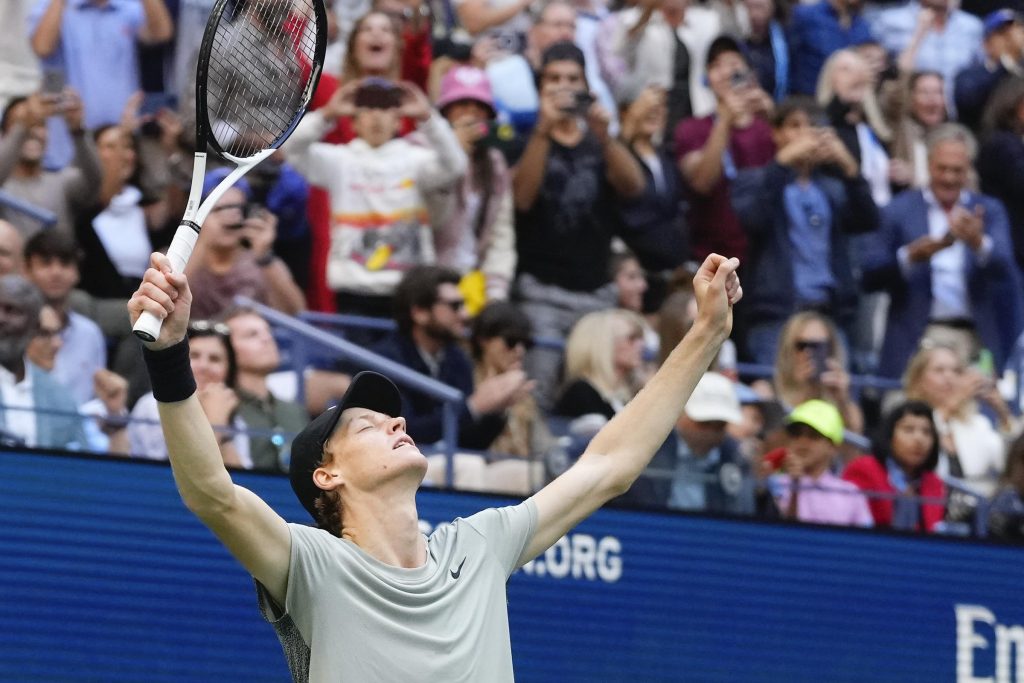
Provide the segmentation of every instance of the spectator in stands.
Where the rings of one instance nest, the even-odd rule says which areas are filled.
[[[55,380],[66,387],[76,404],[80,406],[94,396],[94,374],[106,366],[107,353],[106,340],[95,322],[70,309],[69,296],[80,280],[79,253],[74,241],[67,235],[53,230],[45,230],[38,233],[27,242],[25,248],[25,274],[38,288],[50,306],[56,310],[62,319],[61,332],[62,347],[58,352],[53,373]]]
[[[868,495],[868,502],[876,527],[933,532],[944,517],[945,486],[935,472],[939,455],[939,440],[931,410],[926,404],[910,401],[894,408],[885,419],[872,455],[862,455],[850,462],[843,472],[843,479],[852,482]]]
[[[774,153],[770,125],[764,117],[773,108],[772,98],[758,86],[748,66],[739,43],[733,37],[721,36],[711,42],[707,55],[707,80],[718,103],[715,114],[682,121],[674,131],[675,154],[685,180],[691,192],[689,217],[692,257],[699,260],[712,253],[734,256],[745,262],[748,244],[747,238],[730,203],[730,185],[740,169],[762,166],[770,162]]]
[[[837,329],[830,319],[814,311],[806,311],[793,315],[782,329],[779,339],[774,371],[775,394],[787,409],[813,399],[822,399],[834,405],[839,411],[845,425],[854,432],[861,432],[864,427],[863,414],[851,395],[845,347]]]
[[[645,474],[638,479],[622,499],[629,502],[681,510],[748,515],[755,514],[755,481],[749,464],[740,452],[739,443],[727,434],[727,424],[742,420],[739,401],[731,380],[715,372],[707,372],[695,388],[680,417],[675,430],[651,461]]]
[[[373,0],[371,7],[373,11],[387,14],[397,26],[401,42],[401,62],[400,66],[402,79],[414,83],[421,88],[426,88],[433,60],[431,11],[429,4],[420,0]]]
[[[188,328],[190,364],[196,381],[198,395],[205,414],[217,432],[218,442],[225,464],[248,469],[253,467],[249,449],[249,438],[245,431],[248,426],[237,412],[240,401],[236,391],[238,369],[229,329],[225,324],[193,319]],[[151,392],[139,399],[132,411],[128,432],[131,454],[137,457],[162,460],[167,459],[167,447],[160,427],[156,401]]]
[[[538,115],[538,88],[543,61],[543,55],[551,45],[563,42],[573,43],[576,33],[576,8],[565,0],[555,0],[541,5],[534,22],[528,31],[523,54],[504,54],[507,50],[488,56],[487,68],[491,78],[497,108],[521,135],[527,136],[536,124]]]
[[[153,203],[153,198],[145,198],[138,186],[138,157],[136,139],[121,125],[108,125],[96,129],[93,133],[102,170],[102,186],[90,205],[78,214],[75,229],[75,237],[84,254],[82,268],[91,275],[82,284],[84,290],[96,297],[125,299],[137,287],[148,264],[148,254],[152,252],[151,223],[147,214],[147,205]]]
[[[46,66],[64,71],[69,84],[81,94],[85,105],[85,126],[91,129],[118,122],[129,97],[142,87],[135,58],[136,41],[146,44],[158,44],[170,40],[173,35],[173,22],[165,4],[160,0],[142,0],[138,3],[127,3],[109,0],[50,0],[37,3],[30,16],[31,45]]]
[[[25,359],[49,374],[54,370],[58,353],[63,345],[61,334],[64,327],[64,323],[60,313],[51,304],[44,304],[40,310],[38,327],[25,352]]]
[[[1000,9],[987,15],[984,20],[984,31],[983,54],[976,64],[966,68],[957,75],[954,82],[954,97],[959,121],[976,132],[981,129],[988,102],[998,85],[1012,77],[1024,76],[1024,24],[1017,13],[1010,9]]]
[[[988,526],[989,535],[996,538],[1018,542],[1024,541],[1024,435],[1015,440],[1009,451],[1006,470],[1002,479],[1000,488],[989,509]]]
[[[776,102],[781,102],[789,92],[790,54],[781,10],[785,3],[778,3],[773,0],[743,0],[749,23],[749,29],[743,41],[747,59],[760,87],[772,96]]]
[[[639,165],[623,144],[609,134],[607,113],[595,103],[585,111],[577,108],[579,94],[587,92],[582,51],[570,43],[556,43],[544,53],[540,82],[541,113],[515,173],[513,187],[516,215],[518,270],[515,293],[538,336],[563,340],[579,316],[614,304],[614,288],[609,285],[607,268],[613,225],[615,195],[633,197],[643,192],[644,178]],[[543,408],[552,404],[561,356],[556,350],[537,347],[526,357],[527,372],[539,382],[538,400]]]
[[[424,196],[426,192],[454,186],[467,169],[467,158],[449,124],[433,110],[425,95],[412,84],[377,79],[348,83],[336,92],[328,104],[305,117],[284,147],[289,159],[310,182],[329,189],[333,223],[327,283],[336,292],[338,309],[344,312],[382,317],[391,310],[391,297],[403,273],[415,266],[434,262],[433,242]],[[345,145],[331,145],[318,142],[340,116],[353,116],[359,139]],[[415,118],[427,142],[423,146],[395,136],[401,117]]]
[[[77,412],[78,406],[65,388],[47,373],[26,360],[25,353],[40,325],[40,311],[45,303],[42,294],[26,279],[17,275],[0,276],[0,431],[5,441],[18,442],[30,447],[53,448],[81,448],[87,444],[82,421]]]
[[[922,336],[952,343],[961,349],[963,362],[975,356],[982,346],[990,350],[999,371],[1024,325],[1021,278],[1014,261],[1006,211],[998,200],[965,189],[974,151],[973,137],[963,126],[945,123],[929,137],[929,188],[904,192],[883,211],[879,237],[865,244],[863,283],[868,290],[888,291],[892,299],[878,373],[890,377],[899,376]]]
[[[553,409],[555,415],[571,418],[597,414],[609,420],[633,398],[642,385],[640,374],[643,364],[644,320],[636,313],[622,309],[611,309],[589,313],[577,322],[567,340],[565,354],[565,376],[564,387]]]
[[[480,386],[487,380],[513,370],[521,370],[526,352],[534,343],[529,319],[510,302],[497,301],[488,304],[473,320],[470,341],[474,366],[474,386]],[[505,428],[489,446],[491,452],[523,458],[543,457],[553,446],[554,439],[534,398],[528,392],[508,408]]]
[[[891,200],[889,157],[883,143],[891,139],[891,132],[883,117],[874,94],[872,73],[868,63],[856,50],[846,49],[834,53],[826,62],[821,72],[816,95],[818,104],[825,107],[829,122],[860,166],[860,171],[870,185],[875,203],[881,208]]]
[[[793,94],[815,95],[820,72],[827,59],[838,50],[855,46],[871,40],[870,28],[862,15],[862,2],[858,0],[821,0],[810,4],[798,4],[793,10],[790,26],[790,58],[791,70],[790,85]]]
[[[251,309],[235,308],[222,316],[230,331],[230,342],[235,354],[237,369],[237,383],[235,391],[239,399],[235,413],[253,433],[249,436],[249,457],[255,470],[287,470],[290,439],[308,422],[308,415],[304,407],[296,403],[277,398],[268,386],[268,377],[280,366],[280,354],[269,324],[257,313]],[[229,396],[213,400],[230,401]],[[271,430],[275,434],[267,435]]]
[[[304,298],[286,265],[274,254],[273,247],[276,235],[277,217],[263,207],[252,203],[250,184],[242,178],[218,199],[203,225],[203,231],[186,269],[195,293],[191,309],[199,319],[213,318],[231,307],[235,296],[243,295],[292,315],[304,310]],[[206,173],[203,189],[204,199],[228,175],[231,169],[220,168]]]
[[[619,100],[631,101],[644,89],[652,86],[667,91],[667,112],[665,136],[670,138],[678,123],[689,117],[704,117],[715,110],[714,98],[704,78],[709,45],[722,30],[720,17],[711,9],[682,0],[667,0],[663,2],[637,3],[636,7],[620,11],[601,34],[605,36],[597,48],[602,62],[602,75]]]
[[[732,186],[732,204],[751,245],[746,265],[750,289],[745,306],[748,351],[755,362],[766,364],[773,362],[782,328],[791,315],[802,310],[817,310],[838,321],[849,337],[859,292],[853,269],[848,235],[876,230],[879,216],[868,185],[859,172],[859,165],[824,119],[824,112],[808,97],[794,97],[783,102],[773,114],[773,138],[777,151],[774,162],[765,167],[740,171]]]
[[[909,75],[906,84],[906,103],[894,133],[890,166],[890,179],[893,185],[902,188],[910,187],[923,188],[929,184],[926,138],[930,133],[947,120],[945,81],[940,73],[933,71],[917,71]]]
[[[0,111],[13,99],[24,96],[36,90],[39,84],[41,74],[38,59],[32,50],[25,28],[29,11],[37,0],[11,0],[0,5]]]
[[[616,232],[636,255],[645,269],[653,273],[677,268],[689,258],[689,230],[685,219],[683,189],[680,172],[670,152],[661,142],[667,119],[666,92],[661,89],[650,87],[645,89],[632,101],[626,101],[621,112],[621,138],[639,163],[644,175],[645,184],[643,193],[636,197],[619,197],[617,202],[619,225]]]
[[[436,266],[420,266],[409,270],[395,291],[395,314],[398,330],[391,338],[375,348],[378,353],[422,374],[430,376],[463,392],[467,399],[458,411],[458,443],[459,447],[486,450],[505,429],[507,409],[524,399],[534,387],[521,368],[512,368],[474,384],[472,362],[457,343],[466,332],[465,302],[458,288],[459,276],[457,272]],[[443,435],[443,403],[422,393],[403,390],[403,414],[407,422],[407,431],[418,443],[431,444],[440,441]]]
[[[659,280],[658,285],[662,291],[657,294],[657,300],[649,307],[647,296],[650,286],[646,275],[638,259],[633,253],[627,250],[613,254],[611,259],[610,272],[618,294],[617,307],[638,315],[642,322],[644,340],[643,347],[643,359],[656,358],[660,347],[660,337],[655,329],[658,319],[656,307],[661,305],[664,295],[665,282]],[[645,363],[644,367],[637,376],[642,380],[651,374],[655,368]],[[644,315],[648,308],[654,309],[650,315]]]
[[[485,35],[494,36],[500,49],[509,52],[519,52],[524,49],[526,36],[532,26],[529,11],[534,0],[453,0],[452,4],[455,8],[460,24],[475,38]]]
[[[76,214],[91,203],[100,186],[101,172],[95,149],[84,127],[82,101],[73,91],[67,90],[61,96],[36,93],[24,98],[14,98],[4,110],[0,128],[0,187],[15,197],[54,214],[57,229],[68,234],[72,232]],[[47,118],[62,115],[71,133],[74,152],[72,165],[56,172],[46,170],[43,163],[49,137],[46,125]],[[38,221],[20,212],[8,211],[4,213],[27,238],[43,227]]]
[[[1024,100],[1024,78],[1006,78],[990,98],[986,113],[985,131],[976,166],[980,180],[981,191],[1001,201],[1007,210],[1015,260],[1019,269],[1024,269],[1024,175]]]
[[[912,0],[905,5],[887,8],[875,14],[871,26],[873,35],[890,54],[898,55],[897,62],[899,70],[906,73],[914,71],[933,71],[941,74],[944,80],[951,83],[957,74],[977,59],[982,41],[983,27],[980,19],[958,8],[958,3],[951,0]]]
[[[326,74],[321,77],[311,105],[315,110],[328,104],[341,85],[369,77],[386,78],[392,80],[414,80],[417,74],[406,67],[400,26],[385,12],[369,11],[355,19],[348,37],[340,81]],[[335,293],[328,287],[327,265],[331,249],[332,220],[331,199],[325,189],[313,187],[309,197],[309,211],[312,247],[309,266],[308,299],[311,308],[324,311],[336,311]],[[349,143],[357,137],[352,118],[338,117],[335,127],[323,136],[322,141],[328,143]],[[405,117],[400,124],[400,133],[404,135],[416,131],[417,121]],[[427,87],[425,81],[415,81],[420,88]],[[347,9],[348,3],[340,3]]]
[[[985,496],[991,496],[1005,467],[1005,444],[1002,436],[989,419],[978,411],[978,401],[984,402],[1000,418],[1000,422],[1009,434],[1013,427],[1012,415],[991,379],[974,369],[968,370],[956,352],[951,347],[929,344],[910,359],[903,381],[906,398],[927,404],[932,408],[941,450],[937,471],[941,475],[949,474],[962,480]]]
[[[469,162],[469,168],[453,192],[449,190],[429,198],[432,204],[439,201],[448,205],[442,210],[431,210],[437,264],[455,269],[463,275],[473,272],[483,276],[482,292],[487,300],[507,300],[516,265],[515,236],[510,172],[501,153],[487,139],[495,117],[494,102],[486,72],[473,67],[457,66],[443,76],[437,107],[452,127]]]
[[[843,421],[837,409],[830,403],[815,398],[796,407],[786,419],[787,444],[782,447],[778,464],[780,472],[772,477],[771,485],[775,493],[777,506],[784,518],[797,520],[802,522],[864,527],[873,526],[873,519],[866,499],[857,486],[836,476],[832,470],[843,441]],[[774,453],[768,453],[764,459],[772,463]]]
[[[23,258],[24,240],[16,227],[7,221],[0,219],[0,276],[10,274],[20,274],[23,269]]]

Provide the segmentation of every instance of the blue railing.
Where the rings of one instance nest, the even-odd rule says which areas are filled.
[[[442,451],[447,458],[446,477],[446,486],[452,489],[454,482],[454,466],[453,457],[457,447],[458,427],[458,415],[465,397],[461,391],[368,350],[358,345],[316,327],[304,320],[289,316],[245,297],[236,297],[235,304],[255,310],[277,330],[292,338],[290,349],[292,365],[298,370],[299,396],[303,395],[303,384],[302,369],[309,365],[307,342],[338,354],[340,358],[364,368],[385,374],[399,385],[423,393],[443,403]]]
[[[56,224],[57,218],[55,214],[16,197],[7,192],[0,190],[0,204],[8,208],[26,215],[41,223],[46,227],[50,227]]]

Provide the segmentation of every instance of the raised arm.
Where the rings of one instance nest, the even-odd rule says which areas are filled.
[[[65,7],[65,0],[52,0],[43,12],[30,37],[30,44],[36,55],[42,59],[49,57],[57,50],[60,42],[62,17]]]
[[[698,305],[698,317],[692,328],[638,395],[596,435],[576,464],[561,476],[533,496],[538,512],[538,528],[519,561],[525,562],[541,553],[608,500],[625,492],[640,475],[669,434],[679,417],[693,389],[707,369],[732,329],[732,306],[742,297],[742,291],[735,271],[740,262],[713,253],[704,262],[694,279],[694,287]]]
[[[465,0],[460,4],[456,4],[456,10],[460,23],[469,33],[476,35],[508,21],[529,7],[533,0],[514,0],[506,4],[499,3],[500,6],[494,7],[486,0]]]
[[[164,319],[160,339],[146,347],[146,359],[158,404],[161,423],[175,480],[183,502],[220,540],[253,577],[265,586],[278,604],[284,605],[290,556],[290,534],[286,522],[255,494],[234,484],[225,468],[216,437],[195,392],[185,339],[192,297],[185,275],[172,273],[167,257],[155,252],[142,283],[127,305],[133,325],[144,309]]]
[[[172,18],[163,0],[143,0],[142,4],[144,15],[144,22],[138,34],[139,41],[146,44],[157,44],[169,41],[173,36],[174,31]]]

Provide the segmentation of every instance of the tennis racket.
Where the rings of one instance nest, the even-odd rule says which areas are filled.
[[[190,193],[184,214],[167,253],[173,271],[182,273],[198,239],[201,226],[218,199],[241,177],[272,154],[287,139],[308,108],[322,70],[327,40],[327,18],[323,0],[217,0],[207,23],[199,53],[196,80],[196,148]],[[237,166],[200,204],[207,162],[207,150]],[[134,334],[144,341],[156,341],[163,320],[145,311],[133,327]]]

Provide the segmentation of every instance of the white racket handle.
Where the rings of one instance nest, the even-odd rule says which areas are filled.
[[[191,222],[182,222],[177,229],[167,253],[173,272],[179,273],[183,271],[198,239],[199,234]],[[162,319],[145,310],[140,316],[133,327],[133,333],[142,340],[148,342],[155,342],[159,336],[162,325]]]

